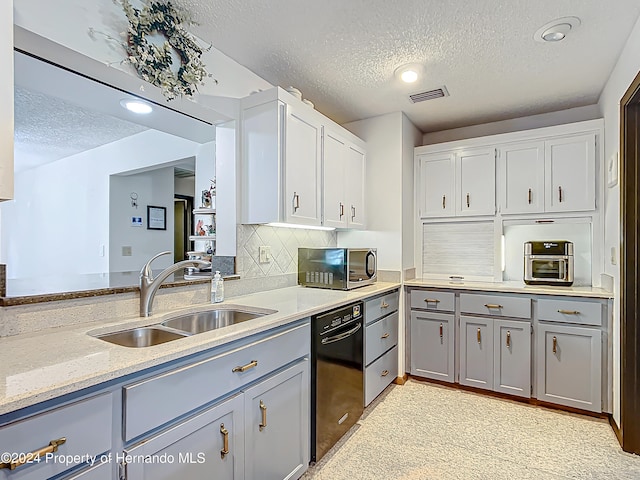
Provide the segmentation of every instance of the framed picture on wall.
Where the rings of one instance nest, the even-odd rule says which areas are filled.
[[[166,230],[166,208],[158,206],[147,206],[147,229],[152,230]]]

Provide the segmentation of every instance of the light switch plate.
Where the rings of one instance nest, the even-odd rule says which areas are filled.
[[[130,246],[122,246],[122,256],[132,256],[132,247]]]
[[[271,260],[271,247],[269,246],[260,246],[259,249],[259,262],[262,263],[269,263]]]

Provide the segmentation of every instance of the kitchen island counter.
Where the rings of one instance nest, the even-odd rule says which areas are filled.
[[[145,318],[135,317],[119,317],[108,323],[87,323],[26,334],[0,338],[0,415],[31,406],[176,360],[291,323],[318,313],[399,288],[400,283],[378,282],[371,285],[348,291],[327,290],[301,287],[291,287],[235,297],[214,306],[210,304],[198,304]],[[106,342],[92,336],[143,326],[157,324],[177,315],[219,307],[235,307],[276,310],[277,312],[237,324],[154,346],[141,348],[128,348]]]

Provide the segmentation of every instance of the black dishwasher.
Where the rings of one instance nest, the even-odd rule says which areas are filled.
[[[364,329],[363,302],[358,302],[312,317],[312,334],[311,395],[312,399],[311,412],[311,461],[316,462],[357,422],[363,412],[364,395],[363,386],[363,333]]]

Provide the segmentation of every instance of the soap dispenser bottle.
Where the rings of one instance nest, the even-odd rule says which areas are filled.
[[[223,279],[220,274],[220,271],[216,271],[212,279],[211,286],[211,303],[218,303],[224,301],[224,286]]]

